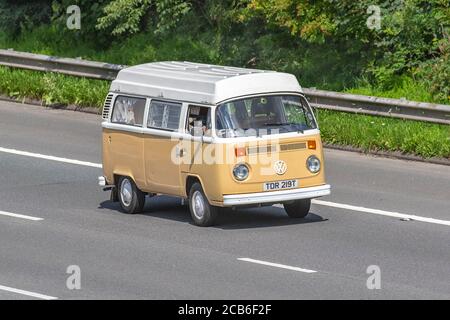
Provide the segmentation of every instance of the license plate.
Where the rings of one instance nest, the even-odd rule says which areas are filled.
[[[264,191],[269,191],[280,190],[297,188],[298,186],[298,180],[286,180],[284,181],[268,182],[264,183],[263,188],[264,186]]]

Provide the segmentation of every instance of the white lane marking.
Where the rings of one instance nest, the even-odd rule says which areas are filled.
[[[102,165],[100,164],[89,162],[70,159],[66,158],[51,156],[23,151],[12,149],[11,149],[0,147],[0,152],[30,157],[42,159],[59,162],[77,165],[98,168],[102,168]]]
[[[0,290],[1,290],[18,294],[29,296],[40,299],[47,300],[55,300],[59,298],[51,296],[50,296],[24,290],[18,289],[0,285]]]
[[[362,207],[319,200],[312,200],[312,203],[319,205],[355,211],[374,214],[388,216],[403,219],[409,219],[429,223],[450,226],[450,221],[413,215],[387,211]],[[98,168],[102,168],[102,164],[95,163],[76,160],[58,157],[45,155],[23,151],[12,149],[4,148],[0,147],[0,152],[43,159],[60,162],[83,166],[93,167]]]
[[[450,221],[431,218],[420,216],[400,213],[368,208],[363,207],[337,203],[319,200],[312,200],[313,205],[314,204],[336,208],[344,209],[354,211],[366,213],[386,216],[403,219],[409,219],[429,223],[450,226]]]
[[[17,218],[29,220],[36,221],[41,221],[45,219],[37,217],[36,217],[19,214],[12,213],[8,212],[0,211],[0,215],[5,216]]]
[[[291,270],[294,271],[306,273],[315,273],[318,271],[313,270],[290,266],[281,264],[275,263],[259,260],[257,260],[249,258],[238,258],[239,261],[243,261],[252,263],[264,265],[274,267]]]

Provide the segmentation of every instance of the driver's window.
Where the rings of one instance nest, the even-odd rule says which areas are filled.
[[[207,107],[197,106],[189,106],[188,112],[187,123],[186,128],[189,133],[194,136],[211,136],[212,129],[211,114],[211,108]]]

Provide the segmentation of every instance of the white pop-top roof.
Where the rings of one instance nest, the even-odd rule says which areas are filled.
[[[219,66],[187,62],[175,62],[158,62],[138,65],[126,68],[120,71],[116,79],[112,83],[110,91],[116,92],[177,100],[196,103],[217,104],[226,100],[248,95],[281,92],[291,92],[302,93],[302,89],[294,75],[269,71]]]

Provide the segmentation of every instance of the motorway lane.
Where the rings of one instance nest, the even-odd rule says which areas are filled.
[[[327,179],[333,188],[331,196],[327,200],[385,210],[394,211],[445,220],[450,220],[450,167],[448,166],[384,158],[377,158],[372,156],[340,151],[327,150],[325,154],[326,158],[326,171]]]
[[[254,209],[225,216],[217,228],[203,229],[190,225],[188,215],[176,199],[165,197],[149,203],[147,215],[126,216],[116,212],[116,205],[105,209],[97,208],[104,198],[94,185],[89,186],[89,176],[73,184],[64,183],[62,191],[53,183],[37,184],[29,183],[30,189],[39,188],[39,192],[26,191],[30,205],[18,206],[20,212],[45,218],[43,222],[31,222],[0,217],[4,229],[1,234],[2,269],[0,283],[11,285],[11,279],[26,289],[66,298],[213,298],[339,298],[344,290],[346,298],[400,298],[445,298],[449,287],[441,283],[448,264],[444,248],[434,244],[447,239],[447,230],[442,230],[428,242],[428,233],[437,230],[419,228],[411,230],[400,222],[386,230],[370,230],[387,218],[363,216],[363,221],[324,210],[320,213],[326,221],[313,214],[305,223],[285,218],[281,209],[265,209],[257,215]],[[306,275],[236,262],[237,257],[248,256],[317,269],[319,274]],[[384,276],[385,289],[379,292],[368,291],[365,287],[364,269],[374,261],[388,267]],[[65,269],[72,264],[79,264],[85,277],[82,292],[72,292],[65,288]],[[25,177],[37,168],[26,169],[28,159],[21,158],[9,164],[12,169],[22,170]],[[74,174],[74,167],[63,164],[53,168],[65,177]],[[9,193],[1,189],[2,198],[14,199],[14,190]],[[411,241],[423,242],[417,250],[410,249]],[[59,203],[52,201],[54,193],[60,193],[63,197]],[[53,165],[43,161],[39,166],[48,167]],[[396,236],[399,230],[405,231],[401,237]],[[413,275],[418,277],[410,284]],[[421,271],[414,275],[413,270]]]
[[[85,161],[90,161],[99,162],[101,158],[101,149],[98,145],[101,129],[98,125],[100,117],[90,114],[78,112],[70,112],[63,110],[47,109],[43,112],[44,107],[25,105],[17,103],[0,101],[0,146],[4,148],[21,149],[25,151],[38,153],[75,159],[79,158]]]
[[[445,166],[408,161],[381,158],[334,150],[326,150],[325,155],[327,160],[326,165],[327,180],[333,187],[332,196],[325,198],[331,201],[392,211],[396,211],[428,217],[446,220],[450,220],[449,200],[450,196],[450,168]],[[55,110],[9,102],[0,102],[0,147],[8,148],[97,163],[101,163],[101,134],[100,117],[90,114],[60,110]]]
[[[310,216],[304,221],[287,219],[280,208],[241,210],[222,217],[218,227],[203,229],[191,225],[187,211],[176,198],[162,197],[148,201],[146,214],[128,217],[117,212],[117,205],[108,203],[107,196],[96,187],[96,178],[100,173],[99,169],[78,166],[0,153],[0,210],[42,217],[43,221],[33,222],[0,216],[0,284],[69,299],[86,298],[272,298],[300,299],[312,298],[450,298],[449,269],[450,262],[449,245],[449,227],[418,222],[403,222],[393,218],[365,214],[315,205]],[[369,157],[327,150],[327,172],[334,189],[329,201],[416,214],[450,220],[447,195],[441,189],[449,184],[448,167]],[[99,117],[64,111],[51,111],[40,108],[1,103],[0,112],[9,114],[7,120],[0,116],[0,146],[95,162],[100,162]],[[316,270],[316,274],[306,274],[238,261],[242,256]],[[82,270],[82,291],[69,291],[65,286],[65,269],[72,264],[79,264]],[[380,265],[382,273],[382,290],[367,291],[365,269],[372,264]],[[37,128],[40,137],[35,140],[33,130],[21,132],[18,118]],[[424,176],[424,191],[410,183],[413,172]],[[0,298],[24,298],[18,295],[0,291]],[[428,212],[411,202],[428,204]],[[42,114],[49,117],[44,121],[33,121]],[[67,131],[63,134],[55,134],[54,129]],[[74,129],[78,121],[84,130]],[[53,143],[46,143],[47,136]]]

